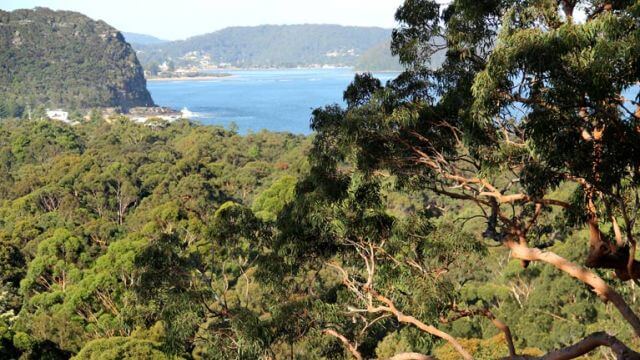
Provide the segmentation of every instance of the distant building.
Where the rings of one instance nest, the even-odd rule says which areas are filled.
[[[169,70],[169,65],[166,60],[163,63],[159,65],[159,68],[160,72],[165,72]]]
[[[47,109],[46,112],[47,117],[52,120],[56,120],[65,122],[69,122],[68,116],[68,112],[66,112],[60,109],[52,110]]]
[[[69,119],[69,113],[60,109],[52,110],[47,109],[46,111],[46,115],[50,120],[54,120],[64,122],[64,123],[73,126],[81,124],[77,121],[73,121]]]

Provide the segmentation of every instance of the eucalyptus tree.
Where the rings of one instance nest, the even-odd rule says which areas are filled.
[[[317,110],[314,118],[316,171],[326,173],[316,179],[335,179],[345,175],[344,162],[360,173],[373,177],[393,175],[404,189],[423,189],[476,208],[487,224],[482,236],[509,249],[525,268],[533,261],[547,263],[590,287],[603,301],[612,303],[635,335],[640,337],[640,319],[612,284],[601,278],[602,270],[611,269],[620,281],[635,280],[640,276],[640,265],[635,259],[640,170],[640,110],[635,87],[640,79],[640,4],[634,1],[510,0],[480,1],[458,0],[442,5],[430,0],[406,0],[395,15],[400,25],[393,33],[392,49],[408,69],[385,86],[366,75],[359,75],[345,93],[346,109],[331,107]],[[620,358],[636,358],[640,356],[612,336],[597,331],[574,345],[547,354],[545,358],[566,359],[577,357],[603,345],[609,346]],[[549,249],[554,243],[568,238],[558,235],[584,226],[589,229],[589,254],[584,262],[589,269],[565,259]],[[343,283],[355,293],[373,289],[369,280],[354,283],[348,272]],[[446,52],[446,60],[438,70],[430,68],[430,58],[439,52]],[[568,199],[556,196],[555,189],[573,184],[576,192]],[[518,358],[517,349],[510,348],[511,358]],[[469,356],[464,349],[458,349],[464,358]],[[586,245],[577,241],[573,246],[578,248]]]

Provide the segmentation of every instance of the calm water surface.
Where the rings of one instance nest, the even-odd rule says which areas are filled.
[[[274,131],[284,131],[301,134],[309,134],[311,111],[315,108],[334,103],[342,103],[343,92],[356,73],[348,69],[337,69],[299,70],[229,71],[234,76],[212,80],[154,81],[148,82],[148,88],[156,104],[177,109],[186,108],[197,115],[193,118],[205,124],[229,126],[233,121],[242,133],[264,129]],[[398,73],[374,73],[383,83],[395,77]]]

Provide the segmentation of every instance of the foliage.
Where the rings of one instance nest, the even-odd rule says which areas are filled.
[[[84,348],[75,356],[71,359],[80,360],[106,360],[135,359],[167,360],[172,358],[159,351],[154,343],[150,341],[139,339],[134,339],[115,337],[105,339],[100,339],[94,340],[86,344]]]
[[[185,40],[149,45],[137,45],[137,50],[141,50],[140,59],[146,68],[154,62],[160,64],[171,61],[178,65],[200,65],[199,60],[205,56],[212,65],[225,64],[236,67],[260,67],[264,68],[275,67],[291,67],[321,65],[326,64],[338,66],[352,66],[361,54],[388,38],[391,32],[387,29],[368,27],[347,27],[335,25],[306,25],[268,25],[253,27],[232,27],[223,29],[213,33],[196,36]],[[195,53],[196,61],[191,55]]]
[[[215,309],[215,294],[228,286],[217,275],[236,277],[232,285],[242,287],[230,300],[243,299],[260,315],[265,312],[259,296],[263,293],[252,278],[252,265],[242,260],[245,252],[250,250],[255,262],[256,249],[251,248],[253,239],[267,237],[264,226],[248,208],[225,205],[228,200],[251,204],[262,189],[277,189],[283,185],[290,197],[298,175],[305,170],[304,150],[309,142],[300,136],[262,132],[242,137],[221,128],[200,126],[184,121],[158,128],[133,124],[123,119],[114,119],[113,123],[91,122],[73,127],[48,121],[6,120],[0,123],[0,152],[7,154],[6,175],[1,181],[2,199],[0,206],[1,275],[4,285],[1,305],[2,351],[17,357],[21,353],[36,357],[42,352],[59,353],[63,358],[74,353],[90,357],[107,348],[113,349],[112,357],[172,354],[181,353],[189,348],[208,353],[216,340],[192,342],[195,333],[212,320],[204,315],[207,308]],[[152,343],[134,338],[132,334],[154,326],[165,323],[165,335]],[[194,280],[198,270],[213,282],[200,278],[198,287],[183,295],[164,291]],[[238,319],[248,319],[252,314],[239,307]],[[245,154],[241,149],[253,146],[261,150],[254,154]],[[264,211],[278,211],[279,206],[268,205]],[[241,336],[246,328],[234,330]]]
[[[0,279],[0,354],[7,357],[104,358],[141,357],[211,359],[303,358],[324,359],[389,357],[408,351],[444,358],[489,359],[537,355],[599,336],[588,356],[602,359],[616,352],[619,358],[637,358],[637,286],[622,281],[640,278],[635,251],[639,211],[637,117],[622,94],[637,82],[638,5],[632,2],[578,2],[588,15],[584,21],[573,21],[574,1],[456,1],[443,5],[431,0],[407,0],[395,15],[400,25],[393,33],[392,49],[407,70],[385,85],[368,74],[358,74],[343,96],[347,107],[332,104],[313,111],[311,138],[263,132],[242,137],[230,130],[182,121],[155,127],[133,124],[121,118],[69,127],[44,121],[0,121],[0,169],[7,175],[0,180]],[[439,69],[431,66],[433,55],[446,50],[446,58]]]
[[[275,221],[279,213],[283,210],[285,206],[293,200],[295,193],[295,188],[297,181],[296,177],[286,176],[276,181],[267,189],[258,195],[254,201],[252,209],[256,216],[266,221]]]
[[[0,61],[3,65],[0,72],[0,93],[3,99],[0,105],[0,115],[18,117],[40,105],[53,108],[59,107],[79,109],[87,109],[93,107],[120,107],[124,109],[137,106],[152,106],[153,102],[147,89],[142,69],[133,50],[118,31],[101,21],[95,21],[78,13],[38,8],[34,10],[18,10],[11,12],[0,12],[0,43],[3,49],[0,53]]]

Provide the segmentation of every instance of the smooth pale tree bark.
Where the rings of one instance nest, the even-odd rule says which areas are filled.
[[[472,360],[473,358],[461,345],[456,339],[446,332],[442,331],[431,325],[427,325],[414,317],[410,316],[404,314],[396,308],[394,303],[389,299],[379,294],[373,290],[368,291],[379,301],[387,305],[388,306],[381,306],[369,309],[370,312],[386,312],[391,313],[396,317],[399,322],[413,325],[419,329],[432,335],[445,340],[450,343],[459,354],[466,360]]]
[[[517,259],[531,261],[541,261],[550,264],[580,281],[590,286],[595,293],[605,302],[610,301],[615,306],[622,316],[632,327],[636,336],[640,336],[640,320],[622,297],[601,278],[594,273],[587,269],[571,262],[552,252],[542,250],[535,248],[529,248],[524,244],[513,241],[508,241],[504,244],[511,250],[511,256]]]
[[[396,307],[394,302],[376,291],[372,287],[375,270],[375,252],[369,243],[370,254],[362,256],[365,259],[368,275],[366,283],[360,284],[352,280],[346,270],[339,265],[334,263],[328,263],[328,265],[339,271],[342,276],[344,285],[367,305],[365,309],[349,308],[349,311],[355,313],[364,313],[377,314],[384,313],[393,315],[400,323],[412,325],[422,331],[449,342],[452,346],[460,355],[464,360],[473,360],[473,357],[461,345],[453,336],[431,325],[426,324],[412,316],[405,315]],[[350,348],[354,348],[347,339],[342,336],[341,341]],[[374,305],[374,300],[383,304],[379,306]],[[326,334],[337,336],[330,332]]]

